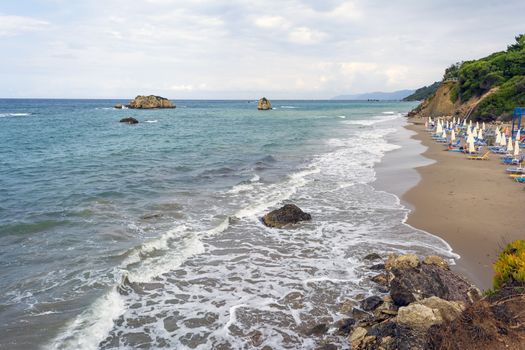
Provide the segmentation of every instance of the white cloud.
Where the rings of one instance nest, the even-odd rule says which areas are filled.
[[[294,43],[303,44],[314,44],[318,43],[326,37],[327,37],[327,34],[322,32],[311,29],[307,27],[298,27],[291,30],[288,35],[289,40]]]
[[[255,25],[262,28],[278,28],[285,29],[290,27],[291,25],[289,21],[284,18],[280,16],[264,16],[260,17],[255,18]]]
[[[29,17],[9,15],[0,15],[0,37],[6,37],[18,35],[25,32],[29,32],[41,30],[48,26],[49,22]]]

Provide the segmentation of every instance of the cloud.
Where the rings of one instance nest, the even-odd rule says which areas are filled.
[[[318,43],[327,36],[327,34],[319,31],[313,30],[307,27],[297,27],[290,31],[288,35],[289,41],[300,44],[314,44]]]
[[[0,37],[7,37],[19,35],[25,32],[39,31],[47,27],[50,24],[46,21],[45,21],[29,17],[18,16],[12,15],[0,15]]]
[[[430,2],[411,0],[391,2],[375,0],[191,0],[136,0],[131,7],[129,0],[75,1],[41,1],[37,8],[12,3],[12,14],[0,14],[0,75],[5,83],[0,85],[0,96],[107,97],[135,96],[137,92],[163,94],[173,98],[252,98],[263,94],[273,98],[327,98],[340,94],[419,87],[440,79],[445,68],[454,61],[477,58],[505,48],[523,30],[520,14],[525,12],[525,2],[521,0],[477,0]],[[47,13],[52,14],[52,26],[45,18]],[[37,31],[38,35],[23,35]]]

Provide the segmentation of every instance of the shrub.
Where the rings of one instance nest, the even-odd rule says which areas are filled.
[[[495,275],[494,274],[493,286],[494,290],[498,290],[504,285],[517,283],[520,284],[525,283],[525,240],[516,240],[508,245],[500,254],[498,259],[494,265]]]

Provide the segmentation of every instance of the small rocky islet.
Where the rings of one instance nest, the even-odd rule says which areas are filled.
[[[166,98],[159,96],[152,95],[146,96],[142,95],[138,95],[127,105],[120,104],[116,104],[113,108],[119,109],[123,109],[124,107],[132,109],[171,109],[176,108],[176,105]]]
[[[271,102],[266,97],[262,97],[262,98],[258,100],[257,106],[258,110],[271,110],[272,108]]]

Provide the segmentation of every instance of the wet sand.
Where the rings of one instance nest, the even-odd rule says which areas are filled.
[[[498,155],[491,154],[488,161],[467,160],[464,154],[444,151],[445,146],[434,142],[421,124],[409,124],[407,128],[417,133],[412,137],[428,148],[422,155],[435,161],[435,163],[416,168],[422,179],[417,185],[404,194],[403,199],[412,205],[413,209],[408,218],[408,224],[436,235],[446,240],[460,257],[453,269],[462,274],[483,290],[491,287],[493,273],[492,266],[499,252],[508,242],[518,239],[525,239],[525,195],[524,186],[515,182],[505,174],[505,165],[501,164]]]

